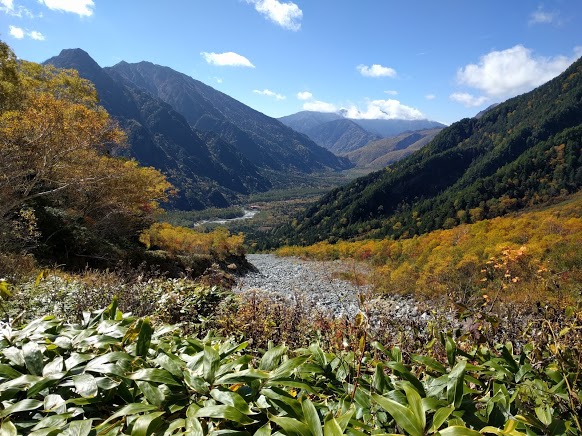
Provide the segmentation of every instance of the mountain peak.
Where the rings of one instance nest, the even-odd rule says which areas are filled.
[[[44,63],[47,64],[51,64],[61,68],[71,68],[79,70],[93,70],[91,71],[101,70],[101,68],[93,58],[85,51],[79,48],[73,48],[71,49],[63,49],[58,56],[51,58]]]

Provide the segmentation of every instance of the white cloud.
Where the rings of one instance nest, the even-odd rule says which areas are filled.
[[[489,101],[490,100],[487,96],[482,96],[476,97],[469,93],[464,93],[458,92],[460,93],[454,93],[449,96],[450,99],[466,106],[467,107],[475,107],[480,106]]]
[[[229,66],[244,67],[255,68],[255,66],[245,57],[236,53],[232,52],[219,53],[209,52],[202,52],[201,54],[208,64],[219,66]]]
[[[387,93],[385,94],[391,95],[393,96],[398,95],[398,91],[394,90],[388,90],[383,92]]]
[[[432,100],[436,99],[436,95],[432,94],[429,94],[425,95],[425,98],[428,100]]]
[[[219,77],[214,77],[212,78],[216,83],[221,84],[223,83],[223,79]]]
[[[511,48],[500,51],[493,51],[481,57],[478,64],[470,64],[458,70],[457,75],[457,80],[459,84],[468,86],[479,90],[487,96],[497,99],[508,98],[531,90],[555,77],[565,70],[575,59],[564,56],[547,57],[535,56],[531,50],[521,45],[517,45]]]
[[[361,110],[355,106],[352,106],[343,110],[344,114],[347,118],[360,119],[401,119],[412,120],[425,119],[426,117],[417,109],[404,105],[400,101],[393,99],[389,99],[387,100],[377,100],[369,101],[365,110]]]
[[[327,112],[337,112],[338,108],[334,105],[326,102],[315,100],[311,101],[308,101],[303,104],[303,109],[308,111]]]
[[[40,32],[36,31],[31,31],[29,34],[29,35],[32,39],[41,41],[45,40],[45,36]]]
[[[356,67],[362,76],[369,77],[375,77],[373,78],[382,77],[394,77],[397,75],[396,71],[392,68],[383,66],[378,64],[373,64],[372,66],[360,65]]]
[[[13,0],[0,0],[0,12],[3,12],[11,16],[20,17],[25,16],[31,18],[35,18],[34,14],[26,8],[22,6],[15,6]]]
[[[2,10],[14,10],[14,7],[13,0],[0,0],[0,3]]]
[[[9,28],[9,34],[15,38],[18,39],[22,39],[25,37],[25,33],[23,29],[21,28],[10,25]]]
[[[91,16],[93,13],[93,9],[95,5],[93,0],[39,0],[40,3],[45,5],[48,9],[77,14],[80,16]]]
[[[550,12],[544,11],[541,5],[537,10],[531,13],[528,21],[529,25],[540,24],[555,24],[560,25],[559,14],[556,12]]]
[[[286,99],[286,97],[285,96],[274,92],[268,89],[263,89],[265,90],[253,90],[253,93],[266,96],[275,98],[278,101]]]
[[[293,2],[281,2],[277,0],[245,0],[249,3],[254,4],[256,10],[268,18],[268,19],[282,27],[290,30],[297,31],[301,28],[301,20],[303,16],[302,10]]]
[[[297,99],[298,99],[303,101],[310,100],[313,98],[313,94],[312,93],[307,91],[303,91],[296,94]]]
[[[23,29],[19,27],[14,26],[10,25],[9,28],[9,34],[17,39],[22,39],[26,37],[30,37],[32,39],[40,41],[46,40],[44,36],[41,32],[35,31],[28,32]]]

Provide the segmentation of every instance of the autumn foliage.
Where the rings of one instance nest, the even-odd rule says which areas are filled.
[[[277,252],[281,255],[295,255],[318,259],[353,259],[370,263],[374,266],[371,280],[378,290],[386,292],[409,293],[431,296],[447,296],[457,302],[483,304],[486,308],[493,304],[509,301],[547,302],[553,300],[567,301],[574,297],[582,278],[582,194],[577,194],[567,201],[545,209],[458,226],[452,229],[436,231],[409,239],[397,240],[388,239],[330,243],[324,242],[306,247],[284,247]]]
[[[4,43],[0,42],[0,88],[4,91],[0,103],[0,227],[0,248],[13,251],[34,250],[49,258],[67,252],[67,258],[58,257],[58,261],[68,263],[71,257],[102,258],[110,256],[113,245],[121,248],[137,240],[139,233],[153,222],[153,214],[159,207],[159,203],[167,199],[171,186],[160,172],[152,168],[140,167],[135,161],[113,157],[114,151],[125,145],[125,134],[98,103],[97,94],[91,82],[81,79],[75,70],[62,70],[23,61],[16,62],[14,55]],[[14,228],[23,228],[22,235],[15,235]]]
[[[189,228],[176,226],[166,223],[156,223],[141,234],[140,240],[148,249],[153,248],[161,249],[175,255],[199,255],[210,254],[219,258],[224,258],[230,255],[234,255],[239,256],[244,254],[244,247],[243,249],[244,237],[242,234],[232,236],[226,228],[220,228],[208,233],[198,232]]]

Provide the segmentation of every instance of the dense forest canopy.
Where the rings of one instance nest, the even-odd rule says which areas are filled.
[[[312,243],[322,240],[334,240],[357,237],[362,235],[404,237],[497,216],[577,191],[582,184],[582,60],[578,60],[559,76],[529,93],[511,99],[487,112],[480,118],[464,119],[443,130],[424,148],[406,159],[378,172],[369,175],[331,192],[288,227],[279,229],[275,236],[278,243]]]

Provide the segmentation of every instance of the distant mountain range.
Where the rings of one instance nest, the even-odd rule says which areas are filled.
[[[420,130],[419,131],[403,133],[399,135],[381,139],[370,142],[366,145],[344,155],[359,168],[367,168],[377,170],[385,167],[390,164],[400,160],[428,144],[442,129],[437,127],[436,129]]]
[[[529,93],[513,98],[491,108],[477,117],[464,119],[440,131],[427,145],[417,152],[383,170],[369,174],[331,192],[293,222],[276,230],[275,240],[291,244],[308,244],[323,240],[336,240],[366,236],[399,238],[494,217],[535,205],[543,204],[577,191],[582,187],[582,58],[559,76]]]
[[[340,113],[327,113],[308,111],[303,111],[291,115],[279,118],[280,121],[297,131],[303,133],[320,145],[337,154],[343,155],[363,147],[372,141],[400,135],[405,132],[411,132],[421,130],[446,127],[444,124],[428,120],[378,119],[354,119],[346,118]]]
[[[60,68],[72,68],[78,70],[80,75],[94,83],[101,103],[128,133],[130,149],[117,151],[135,157],[141,164],[155,167],[165,172],[180,192],[173,206],[184,209],[227,206],[241,194],[266,190],[289,179],[286,175],[304,174],[324,170],[339,170],[349,168],[351,164],[347,159],[339,157],[283,124],[192,78],[168,68],[145,62],[130,64],[123,62],[109,68],[102,68],[82,49],[69,49],[44,62]]]

